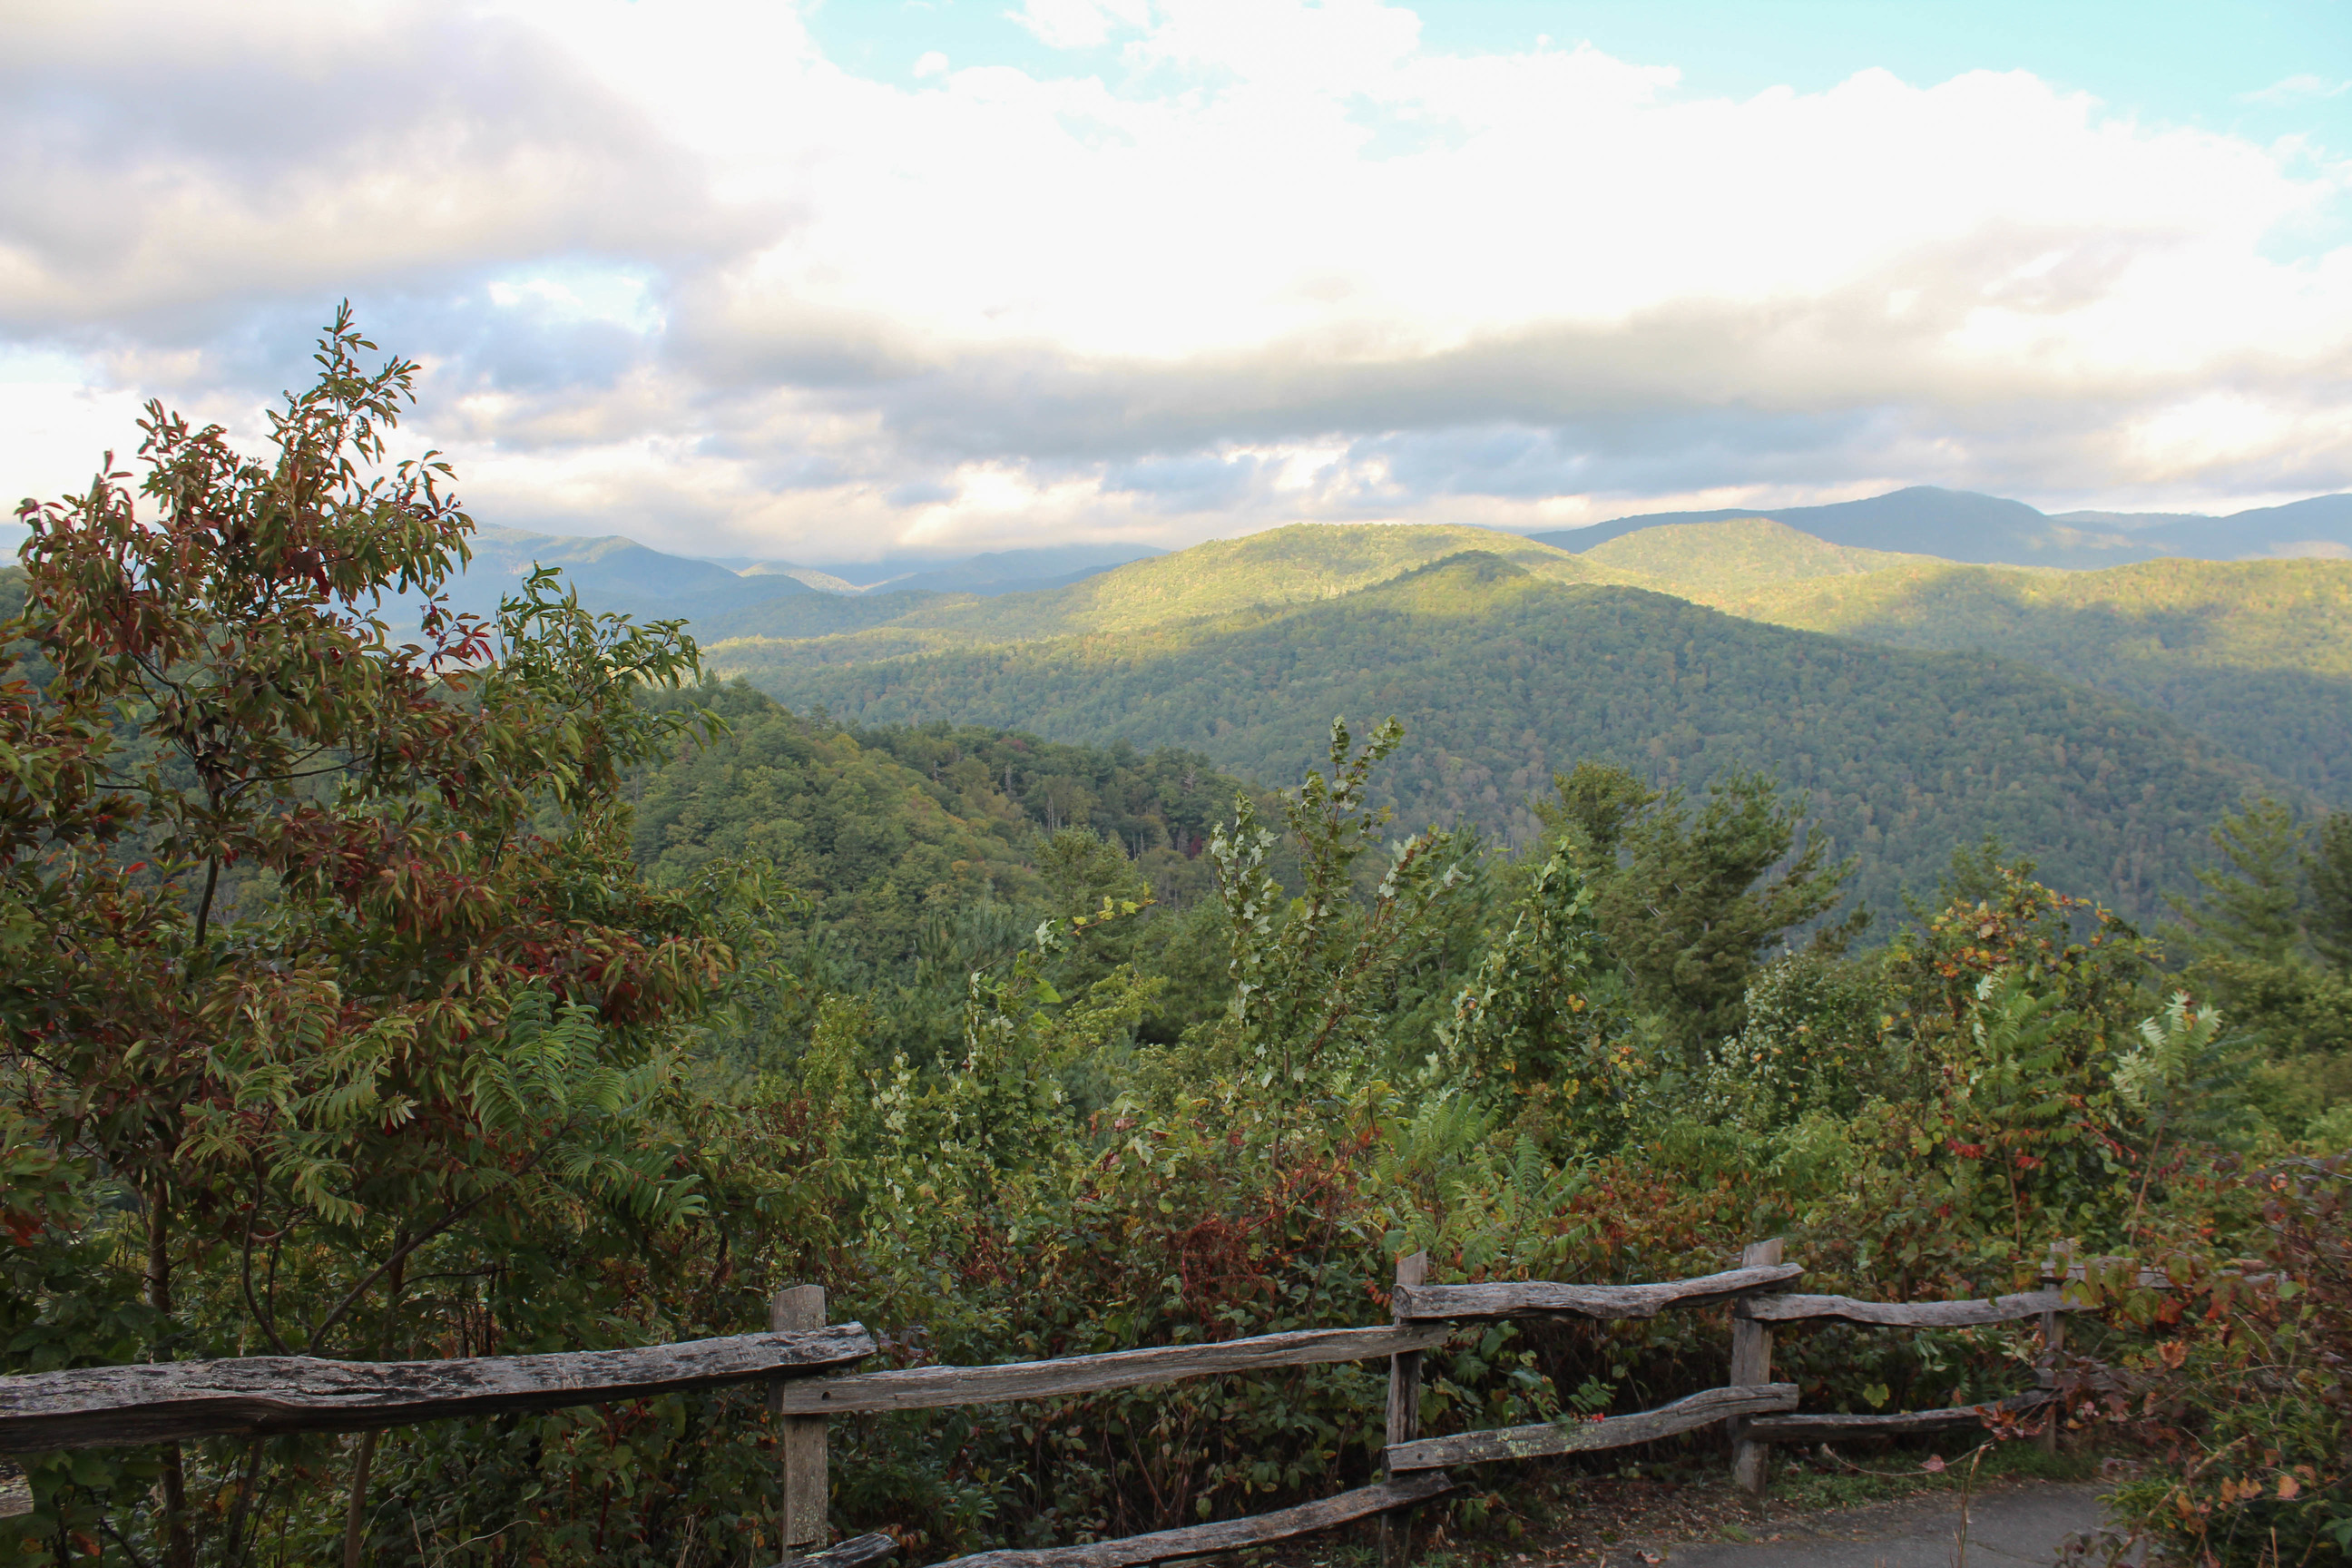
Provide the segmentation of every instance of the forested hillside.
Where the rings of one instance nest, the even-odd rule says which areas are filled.
[[[1062,588],[989,598],[954,595],[908,602],[886,624],[842,643],[769,648],[757,655],[766,662],[848,662],[926,648],[1133,630],[1183,619],[1331,598],[1387,581],[1404,571],[1465,550],[1483,550],[1560,581],[1629,581],[1633,575],[1517,536],[1475,528],[1416,525],[1355,527],[1299,524],[1226,541],[1211,541],[1176,553],[1131,563]],[[708,641],[755,637],[800,638],[826,636],[835,626],[814,629],[803,605],[793,601],[704,627]]]
[[[1859,855],[1858,892],[1883,911],[1931,887],[1954,848],[1990,835],[2036,856],[2052,880],[2144,915],[2201,859],[2203,829],[2248,791],[2280,785],[2162,719],[2009,659],[1898,650],[1748,622],[1645,590],[1550,583],[1495,556],[1470,553],[1336,601],[1157,629],[811,671],[761,665],[732,647],[714,654],[793,708],[820,704],[862,724],[982,721],[1097,743],[1125,737],[1198,749],[1224,767],[1272,785],[1297,779],[1328,716],[1401,716],[1408,731],[1387,784],[1404,820],[1465,820],[1521,842],[1538,831],[1529,805],[1579,759],[1604,759],[1694,792],[1728,769],[1767,769],[1803,802],[1833,856]]]
[[[1752,521],[1645,531],[1598,547],[1591,555],[1617,567],[1638,569],[1672,592],[1746,617],[1912,648],[1980,651],[2024,661],[2158,710],[2273,773],[2339,805],[2352,804],[2352,562],[2314,559],[2229,563],[2166,559],[2091,572],[2037,571],[1880,557],[1828,545],[1769,522]]]
[[[795,715],[740,683],[665,696],[664,705],[706,707],[724,720],[725,732],[708,742],[683,742],[670,758],[631,776],[634,856],[656,887],[683,887],[716,862],[757,858],[812,901],[807,928],[835,958],[873,969],[902,964],[916,956],[926,923],[984,902],[1028,907],[1052,896],[1036,868],[1035,843],[1066,828],[1083,829],[1115,842],[1169,903],[1197,898],[1209,879],[1197,857],[1245,786],[1191,752],[1060,744],[1003,731],[940,723],[876,731],[846,731],[824,720]]]
[[[1589,549],[1582,558],[1597,566],[1637,575],[1643,584],[1720,607],[1725,597],[1797,582],[1865,574],[1900,567],[1935,568],[1950,564],[1937,558],[1832,543],[1767,518],[1749,518],[1714,523],[1665,525],[1626,534]]]

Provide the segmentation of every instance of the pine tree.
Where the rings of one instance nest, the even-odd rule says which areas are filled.
[[[1699,1047],[1739,1031],[1744,995],[1760,956],[1774,942],[1833,908],[1856,863],[1851,859],[1824,868],[1824,845],[1811,839],[1791,856],[1802,819],[1782,805],[1773,781],[1763,773],[1733,773],[1717,780],[1694,817],[1679,791],[1658,794],[1622,769],[1587,763],[1554,780],[1561,799],[1545,814],[1568,842],[1578,870],[1593,886],[1599,923],[1612,934],[1612,955],[1631,978],[1638,1004],[1661,1017],[1672,1040],[1694,1062]],[[1859,910],[1827,934],[1832,946],[1857,931],[1867,916]]]
[[[2181,919],[2191,949],[2200,955],[2263,963],[2283,963],[2294,952],[2299,940],[2304,834],[2290,805],[2263,796],[2224,816],[2210,834],[2223,862],[2196,873],[2203,896],[2196,904],[2175,894],[2166,900]]]
[[[2317,831],[2317,849],[2306,858],[2305,866],[2312,897],[2307,917],[2310,938],[2322,956],[2352,977],[2352,813],[2333,813]]]

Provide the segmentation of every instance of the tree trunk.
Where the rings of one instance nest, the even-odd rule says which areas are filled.
[[[350,1489],[342,1552],[342,1568],[361,1568],[363,1550],[367,1497],[373,1457],[379,1434],[371,1430],[361,1436]],[[376,1359],[388,1360],[392,1348],[405,1259],[398,1257],[391,1265],[386,1280],[387,1299]],[[394,1236],[395,1247],[405,1245],[405,1235]]]
[[[170,1276],[168,1184],[158,1177],[149,1194],[146,1280],[148,1303],[163,1321],[158,1333],[166,1332],[173,1308]],[[188,1531],[184,1471],[180,1447],[174,1442],[163,1447],[161,1486],[163,1496],[166,1568],[194,1568],[193,1543]],[[158,1353],[150,1359],[165,1359]]]

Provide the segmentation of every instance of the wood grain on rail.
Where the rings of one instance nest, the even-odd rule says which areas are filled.
[[[1890,1303],[1870,1302],[1838,1295],[1767,1294],[1743,1300],[1734,1310],[1738,1316],[1760,1321],[1782,1322],[1834,1320],[1870,1325],[1917,1328],[1958,1327],[1990,1324],[2037,1318],[2049,1311],[2089,1310],[2087,1302],[2067,1300],[2063,1290],[2042,1290],[1984,1300],[1940,1302]]]
[[[1392,1474],[1460,1463],[1482,1463],[1603,1449],[1652,1441],[1733,1417],[1760,1412],[1794,1410],[1799,1401],[1799,1386],[1790,1383],[1705,1390],[1651,1411],[1593,1420],[1549,1423],[1460,1434],[1391,1446],[1384,1451]]]
[[[0,1453],[145,1444],[214,1436],[382,1429],[429,1419],[586,1405],[772,1378],[796,1378],[840,1369],[875,1352],[875,1342],[859,1324],[848,1323],[807,1332],[754,1334],[626,1349],[501,1357],[388,1363],[341,1362],[308,1357],[252,1357],[83,1368],[0,1378]]]
[[[1688,1279],[1623,1286],[1597,1286],[1539,1281],[1396,1288],[1396,1310],[1399,1319],[1414,1321],[1472,1320],[1566,1315],[1604,1320],[1648,1318],[1668,1309],[1702,1306],[1784,1286],[1805,1272],[1797,1264],[1738,1268]]]
[[[1363,1360],[1433,1347],[1443,1342],[1451,1330],[1442,1324],[1404,1328],[1381,1327],[1304,1331],[1203,1344],[1161,1347],[1000,1365],[926,1367],[802,1380],[782,1385],[778,1408],[792,1415],[838,1415],[1046,1398],[1280,1366]]]
[[[1748,1422],[1746,1431],[1757,1440],[1777,1442],[1819,1442],[1844,1436],[1900,1436],[1982,1424],[1989,1411],[2022,1415],[2049,1402],[2053,1396],[2049,1390],[2034,1390],[1983,1405],[1869,1415],[1841,1414],[1769,1415]]]
[[[952,1559],[936,1568],[1125,1568],[1263,1545],[1330,1528],[1435,1498],[1457,1486],[1441,1472],[1428,1471],[1265,1514],[1089,1544],[1041,1549],[997,1551]]]

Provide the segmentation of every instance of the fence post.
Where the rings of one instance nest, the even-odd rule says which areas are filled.
[[[1732,1344],[1729,1381],[1734,1387],[1764,1384],[1772,1381],[1772,1330],[1743,1315],[1743,1303],[1735,1302],[1732,1310]],[[1734,1478],[1738,1485],[1751,1494],[1760,1496],[1766,1484],[1769,1444],[1748,1440],[1744,1434],[1746,1420],[1736,1417],[1730,1424],[1734,1448]],[[1777,1237],[1748,1245],[1742,1253],[1741,1268],[1771,1267],[1782,1262],[1783,1240]]]
[[[2058,1359],[2063,1344],[2064,1324],[2063,1312],[2049,1309],[2041,1315],[2043,1343],[2037,1380],[2042,1387],[2055,1390]],[[2063,1405],[2054,1399],[2043,1407],[2043,1424],[2039,1441],[2044,1454],[2056,1454]],[[2043,1290],[2063,1290],[2066,1279],[2065,1267],[2054,1245],[2046,1256],[2040,1280]]]
[[[787,1560],[802,1555],[802,1547],[823,1548],[829,1537],[826,1418],[821,1415],[784,1415],[781,1421],[782,1498],[779,1518],[782,1554]],[[821,1285],[796,1285],[781,1289],[771,1299],[770,1331],[780,1332],[813,1331],[825,1326],[825,1291]],[[770,1384],[769,1410],[782,1411],[782,1388],[780,1381]]]
[[[1386,1444],[1391,1446],[1415,1440],[1419,1436],[1422,1352],[1414,1351],[1391,1354],[1386,1415]],[[1381,1568],[1403,1568],[1409,1560],[1413,1510],[1394,1510],[1381,1515]],[[1428,1257],[1423,1250],[1397,1260],[1394,1282],[1401,1286],[1418,1286],[1425,1282]],[[1392,1321],[1404,1322],[1400,1310],[1392,1313]],[[1390,1479],[1385,1459],[1382,1468],[1383,1480]]]

